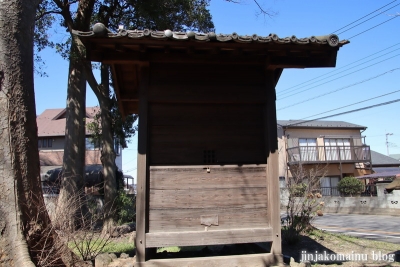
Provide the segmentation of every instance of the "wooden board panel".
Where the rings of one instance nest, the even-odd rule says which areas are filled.
[[[213,84],[205,86],[197,84],[189,86],[180,83],[178,84],[168,85],[164,84],[154,85],[150,87],[149,101],[163,103],[167,102],[180,103],[265,103],[265,86],[246,86],[230,85],[226,90],[224,86]]]
[[[216,216],[219,223],[210,227],[214,229],[251,228],[269,227],[267,208],[268,204],[267,193],[266,165],[224,166],[203,166],[176,166],[150,167],[150,173],[149,232],[198,231],[204,231],[205,227],[201,222],[202,216]]]
[[[224,128],[228,125],[235,126],[238,128],[245,125],[256,125],[260,126],[264,125],[263,118],[263,104],[225,104],[221,105],[213,104],[165,104],[151,103],[149,113],[152,120],[150,125],[155,126],[165,125],[198,126],[203,127],[209,125],[216,126],[220,128]]]
[[[240,66],[232,65],[214,65],[214,66],[207,64],[174,64],[169,62],[168,64],[156,63],[152,63],[151,68],[151,86],[155,85],[184,84],[188,86],[194,84],[206,86],[213,85],[217,85],[221,87],[229,87],[229,85],[239,85],[244,86],[261,85],[265,83],[264,69],[262,65],[244,65]],[[193,76],[197,73],[198,77]]]
[[[180,165],[205,163],[203,156],[204,150],[214,150],[217,158],[213,163],[228,164],[246,164],[250,163],[259,164],[266,163],[265,140],[263,116],[264,105],[235,105],[229,104],[223,105],[209,104],[205,105],[195,104],[169,104],[151,103],[149,114],[151,122],[150,131],[150,165],[165,165],[169,164]]]
[[[214,166],[171,167],[167,168],[161,167],[150,167],[150,187],[152,190],[157,189],[178,189],[183,190],[190,189],[194,190],[199,189],[229,188],[262,187],[266,187],[266,167],[261,165],[252,167],[247,166],[243,167],[237,166]],[[210,172],[208,173],[206,167],[210,167]]]
[[[250,229],[242,229],[220,230],[212,230],[200,232],[196,231],[169,232],[167,233],[146,233],[146,247],[157,247],[180,246],[210,245],[243,243],[267,242],[272,240],[272,228],[252,228]]]
[[[204,164],[203,157],[204,148],[212,149],[216,149],[216,164],[233,164],[231,163],[246,164],[265,163],[265,151],[259,148],[253,149],[246,148],[242,150],[240,148],[224,148],[212,146],[206,143],[198,143],[198,145],[193,147],[177,146],[161,146],[156,149],[150,149],[151,157],[151,161],[153,165],[177,165]]]
[[[178,190],[150,190],[150,209],[189,208],[196,208],[201,207],[205,209],[217,207],[233,207],[250,208],[267,202],[267,194],[266,187],[257,188],[255,187],[247,187],[243,188],[230,188],[200,189]]]
[[[256,228],[269,227],[269,223],[267,217],[267,202],[263,205],[259,203],[258,208],[253,208],[247,207],[243,208],[239,207],[231,208],[186,209],[151,210],[149,220],[149,230],[151,233],[160,232],[195,231],[203,231],[207,228],[208,229],[216,230],[240,228]],[[218,225],[205,226],[201,224],[201,218],[205,216],[210,216],[212,215],[218,217]]]
[[[231,266],[240,267],[258,267],[273,266],[277,266],[276,256],[271,253],[263,253],[261,254],[238,255],[226,256],[222,256],[190,258],[157,259],[151,260],[145,262],[137,263],[136,267],[188,267],[186,266],[195,267],[233,267]]]

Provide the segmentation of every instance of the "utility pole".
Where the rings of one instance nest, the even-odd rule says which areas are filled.
[[[387,156],[389,156],[389,146],[388,137],[389,135],[393,135],[393,133],[386,133],[386,140],[387,152]]]

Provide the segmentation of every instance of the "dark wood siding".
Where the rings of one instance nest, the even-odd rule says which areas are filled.
[[[205,159],[205,153],[214,153],[213,164],[261,164],[266,163],[265,140],[262,117],[263,105],[251,104],[169,104],[158,104],[152,103],[150,107],[149,116],[151,122],[149,130],[150,134],[150,165],[193,165],[211,163]]]

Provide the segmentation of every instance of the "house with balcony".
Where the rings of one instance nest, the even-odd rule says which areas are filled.
[[[321,170],[319,186],[322,194],[326,196],[340,195],[336,188],[340,179],[346,176],[359,176],[371,173],[371,156],[370,147],[365,142],[362,133],[367,127],[351,123],[340,121],[318,121],[278,120],[278,137],[279,159],[279,174],[282,181],[292,178],[298,168],[308,169]]]
[[[65,131],[66,121],[66,108],[60,108],[58,109],[47,109],[37,117],[38,135],[38,143],[42,181],[44,176],[48,175],[48,171],[61,167],[62,165],[64,153]],[[85,162],[86,166],[91,166],[92,170],[96,165],[101,167],[101,153],[99,145],[95,145],[91,140],[91,134],[87,129],[86,134],[86,143]],[[85,120],[88,124],[93,121],[95,114],[99,111],[99,107],[86,107],[86,116]],[[122,152],[118,142],[115,142],[116,162],[117,167],[122,171]]]

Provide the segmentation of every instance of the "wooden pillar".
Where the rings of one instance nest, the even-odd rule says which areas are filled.
[[[148,130],[148,100],[147,95],[149,80],[149,66],[147,65],[141,67],[140,71],[139,98],[139,119],[138,142],[137,172],[137,187],[136,210],[136,260],[138,263],[146,261],[146,232],[148,221],[147,201],[148,193],[147,183],[148,175],[147,177],[148,169],[148,157],[147,153],[148,149],[147,145],[148,139],[147,140]]]
[[[276,108],[275,102],[276,100],[275,90],[276,80],[276,74],[275,70],[266,70],[266,85],[267,95],[266,93],[265,118],[264,120],[266,132],[266,141],[267,165],[266,172],[268,199],[268,217],[272,230],[272,240],[271,252],[274,257],[275,264],[283,263],[281,243],[281,230],[280,207],[279,173],[279,161],[277,139],[277,131]]]

